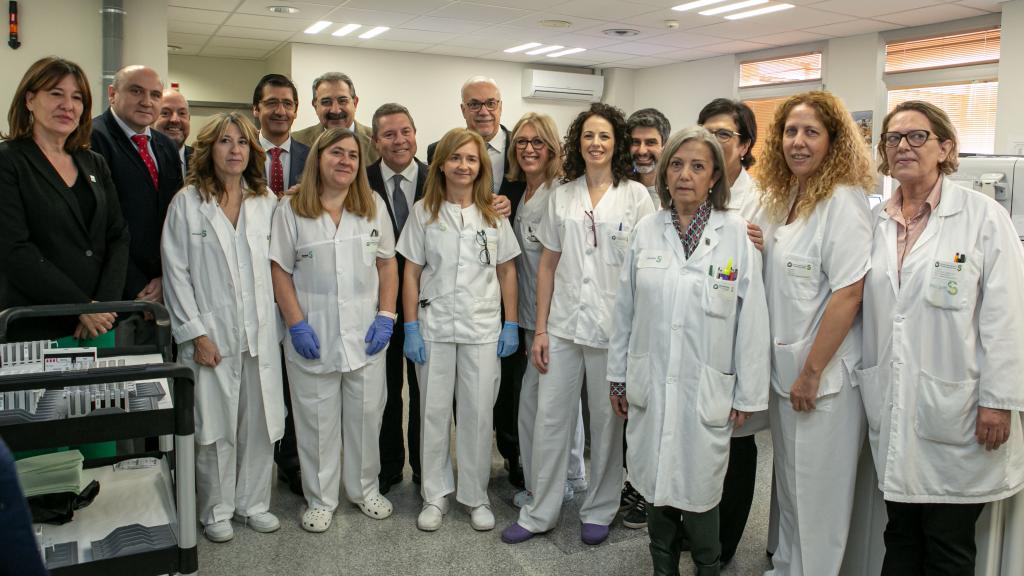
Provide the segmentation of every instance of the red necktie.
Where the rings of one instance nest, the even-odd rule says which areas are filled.
[[[141,158],[150,173],[154,188],[158,189],[158,174],[157,167],[154,160],[149,152],[148,145],[148,136],[144,134],[136,134],[131,137],[139,152]]]
[[[282,148],[276,147],[269,150],[271,158],[270,179],[270,188],[276,195],[281,196],[284,191],[284,184],[283,165],[281,161]]]

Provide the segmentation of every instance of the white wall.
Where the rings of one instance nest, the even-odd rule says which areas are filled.
[[[170,82],[179,82],[179,90],[189,101],[200,101],[230,103],[251,103],[253,89],[263,75],[267,73],[267,64],[263,61],[176,55],[170,55],[168,61]]]
[[[417,125],[419,157],[425,159],[427,146],[452,128],[466,125],[459,108],[461,85],[472,75],[485,74],[495,79],[501,90],[503,104],[502,123],[510,129],[524,112],[531,111],[550,114],[563,134],[576,114],[588,107],[587,103],[563,103],[521,98],[523,64],[446,56],[318,45],[292,44],[291,75],[299,90],[300,107],[295,127],[301,129],[318,121],[310,102],[312,80],[326,71],[342,71],[352,78],[360,101],[356,115],[360,123],[369,125],[374,111],[380,105],[389,102],[397,102],[408,107]]]
[[[823,82],[825,89],[839,95],[850,112],[873,110],[873,141],[877,142],[881,121],[885,116],[887,108],[887,93],[885,85],[881,80],[885,61],[885,44],[877,33],[873,33],[830,40],[825,51],[823,67]]]
[[[6,45],[6,33],[0,49],[0,125],[0,132],[7,133],[7,115],[12,97],[21,79],[32,63],[43,57],[53,55],[70,59],[82,66],[89,80],[94,103],[92,113],[97,114],[105,108],[106,97],[99,93],[102,73],[100,0],[78,0],[71,2],[64,0],[35,0],[19,3],[19,22],[21,47],[15,51]]]
[[[736,58],[732,55],[637,70],[635,76],[634,109],[649,107],[657,108],[669,118],[674,132],[696,123],[699,112],[708,102],[719,97],[736,98]]]
[[[157,71],[167,87],[171,84],[167,81],[168,67],[167,36],[167,3],[163,1],[143,0],[124,0],[124,24],[125,36],[123,46],[123,65],[142,64],[150,67]],[[71,4],[66,1],[64,5]]]
[[[999,67],[999,76],[997,120],[995,146],[995,152],[1001,154],[1024,154],[1020,147],[1024,145],[1024,0],[1015,0],[1002,4],[1002,16],[1001,53]]]

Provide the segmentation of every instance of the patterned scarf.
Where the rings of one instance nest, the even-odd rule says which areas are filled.
[[[671,203],[671,214],[672,222],[682,243],[687,260],[691,256],[698,244],[703,233],[706,224],[713,209],[709,198],[697,209],[685,231],[682,229],[680,219],[675,207],[674,203]]]

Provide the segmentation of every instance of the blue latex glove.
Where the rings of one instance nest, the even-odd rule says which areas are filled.
[[[290,327],[289,332],[294,349],[304,358],[311,360],[320,359],[320,344],[317,336],[314,330],[305,320],[301,321]]]
[[[381,351],[388,343],[392,335],[395,321],[385,315],[378,314],[368,331],[363,341],[368,344],[365,352],[369,355],[374,355]]]
[[[410,360],[418,364],[425,364],[426,360],[426,355],[425,344],[419,330],[419,321],[404,322],[404,329],[405,337],[403,351],[404,355]]]
[[[503,326],[498,342],[497,355],[502,358],[507,357],[515,353],[518,348],[519,343],[518,332],[519,325],[515,322],[506,321]]]

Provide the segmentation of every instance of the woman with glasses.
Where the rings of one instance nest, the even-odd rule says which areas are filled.
[[[281,202],[275,215],[270,256],[276,297],[289,332],[290,343],[285,349],[302,483],[307,506],[300,523],[303,529],[316,533],[328,530],[339,502],[339,487],[343,482],[347,498],[370,518],[383,519],[392,514],[392,503],[379,492],[380,456],[378,442],[386,397],[384,353],[394,328],[398,281],[394,234],[384,200],[370,188],[360,158],[363,152],[360,139],[348,129],[330,128],[314,141],[296,193]]]
[[[518,346],[515,257],[521,253],[510,225],[492,206],[491,166],[483,140],[477,133],[459,127],[446,133],[439,142],[425,183],[423,200],[416,202],[398,242],[398,250],[406,259],[403,282],[404,354],[417,365],[422,428],[421,443],[422,508],[416,526],[425,532],[438,530],[448,509],[447,495],[455,491],[450,454],[450,434],[453,400],[456,400],[458,472],[457,500],[469,508],[472,528],[482,531],[492,529],[495,523],[487,494],[491,465],[493,407],[497,396],[500,371],[499,359],[513,354]],[[505,323],[501,323],[501,302],[504,306]]]
[[[1024,450],[1019,412],[1024,411],[1024,332],[1024,307],[1019,296],[1024,290],[1024,251],[1006,209],[988,197],[945,178],[957,170],[957,134],[946,113],[929,102],[911,101],[897,105],[882,121],[879,173],[891,175],[899,184],[889,200],[874,212],[870,271],[866,277],[863,302],[864,336],[863,369],[855,372],[867,414],[868,434],[888,517],[882,575],[975,573],[975,524],[985,504],[1013,496],[1024,484]]]
[[[864,417],[857,389],[851,387],[849,373],[860,363],[861,345],[858,315],[871,238],[867,190],[874,186],[867,147],[845,106],[831,93],[815,91],[792,96],[779,106],[768,132],[759,172],[760,202],[752,220],[764,230],[765,283],[771,326],[773,360],[771,378],[770,419],[780,515],[779,544],[769,574],[792,576],[834,576],[839,573],[848,537],[859,454],[863,441]]]
[[[628,178],[631,166],[625,119],[619,109],[597,102],[575,119],[567,132],[563,167],[565,183],[551,193],[549,205],[537,236],[544,248],[537,273],[537,318],[531,358],[540,374],[536,417],[533,436],[531,480],[535,499],[521,509],[518,521],[505,529],[502,540],[515,544],[552,529],[558,521],[564,490],[564,477],[581,394],[582,370],[586,371],[591,439],[591,476],[580,512],[582,541],[592,545],[604,542],[619,507],[619,495],[623,485],[622,420],[614,415],[606,398],[607,349],[612,329],[612,306],[631,231],[641,219],[655,211],[645,186]]]
[[[161,244],[164,294],[181,363],[195,371],[197,511],[207,539],[217,543],[233,539],[232,518],[259,532],[273,532],[281,526],[277,517],[269,511],[274,443],[283,436],[284,418],[278,330],[269,256],[271,225],[278,199],[268,191],[263,175],[264,153],[258,144],[255,127],[244,115],[231,113],[215,115],[199,133],[186,186],[172,200],[163,229]]]
[[[719,98],[712,101],[701,110],[697,122],[715,136],[723,152],[725,182],[729,189],[728,208],[748,220],[759,203],[759,192],[747,169],[756,163],[752,150],[757,138],[756,120],[752,110],[741,101]],[[721,561],[723,565],[728,564],[734,555],[745,528],[754,495],[758,453],[754,433],[769,428],[767,410],[752,414],[744,426],[734,430],[730,446],[728,463],[720,508]],[[755,226],[747,225],[758,248],[763,247],[760,230]]]
[[[716,136],[696,125],[670,137],[658,166],[658,190],[664,210],[640,223],[627,251],[616,299],[608,366],[612,407],[620,417],[627,417],[628,465],[634,485],[652,506],[647,517],[655,575],[677,576],[685,524],[696,572],[700,576],[718,575],[720,569],[719,506],[733,431],[742,427],[749,414],[767,409],[770,367],[768,315],[761,270],[761,255],[747,236],[746,221],[730,209],[724,157]]]
[[[523,116],[513,128],[511,140],[513,145],[508,155],[510,181],[525,181],[525,190],[517,210],[513,227],[523,255],[516,260],[518,309],[519,324],[525,331],[525,351],[529,350],[534,339],[536,311],[536,277],[543,246],[537,236],[548,207],[549,198],[556,185],[555,180],[561,175],[561,146],[555,122],[549,116],[530,112]],[[530,477],[534,421],[536,417],[539,375],[535,366],[527,363],[521,386],[518,415],[518,429],[520,450],[526,488],[513,496],[513,505],[521,507],[533,499]],[[577,486],[582,490],[586,485],[583,453],[585,440],[581,404],[573,434],[564,495],[564,501],[571,501]]]

